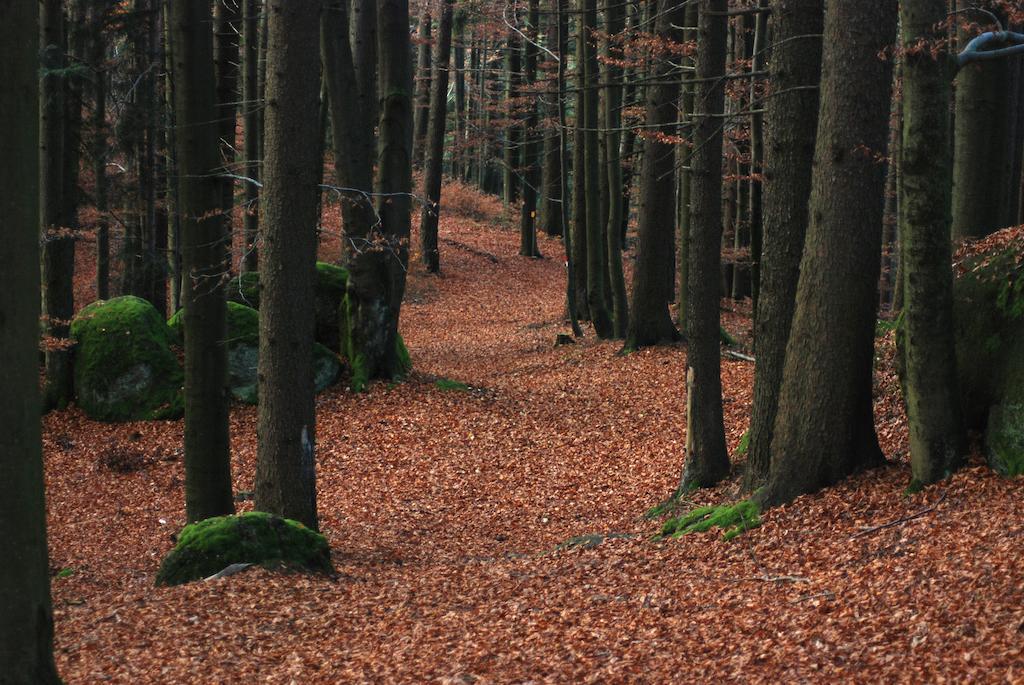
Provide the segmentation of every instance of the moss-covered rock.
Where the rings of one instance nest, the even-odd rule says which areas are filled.
[[[968,428],[985,432],[985,450],[990,465],[999,472],[1008,475],[1024,473],[1024,274],[1019,246],[1012,243],[1010,248],[1002,247],[975,255],[965,260],[954,287],[954,313],[958,368],[963,411]]]
[[[329,573],[333,572],[328,543],[323,536],[298,522],[261,512],[251,512],[245,514],[212,518],[189,525],[182,530],[175,547],[163,560],[156,579],[156,585],[177,585],[209,577],[221,571],[232,564],[249,563],[269,568]]]
[[[89,418],[106,421],[122,421],[176,418],[183,414],[183,372],[175,356],[170,349],[170,330],[160,314],[148,301],[131,295],[88,304],[74,319],[71,326],[71,335],[76,343],[74,354],[74,376],[76,399]]]
[[[248,404],[257,404],[257,381],[259,322],[259,312],[252,308],[230,300],[227,304],[228,367],[230,392],[235,399]],[[315,391],[319,393],[336,382],[340,376],[342,367],[339,357],[321,344],[314,343],[314,379]],[[184,310],[180,310],[168,322],[173,337],[180,341]]]

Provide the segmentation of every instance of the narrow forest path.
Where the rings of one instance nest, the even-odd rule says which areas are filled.
[[[401,326],[417,369],[408,382],[354,395],[337,386],[318,401],[318,484],[321,525],[331,544],[339,576],[335,581],[251,571],[222,581],[154,590],[155,567],[183,522],[181,424],[173,421],[107,427],[88,421],[75,409],[45,418],[52,570],[71,569],[54,581],[58,665],[67,682],[591,682],[712,680],[931,681],[940,673],[981,682],[1022,676],[1019,632],[1024,626],[1022,482],[997,479],[980,466],[968,469],[940,488],[904,498],[905,468],[881,469],[767,515],[764,526],[725,544],[715,532],[657,544],[648,539],[658,526],[637,517],[674,488],[683,457],[684,348],[663,348],[617,357],[617,345],[588,336],[575,345],[553,347],[556,333],[563,332],[561,244],[541,239],[542,260],[518,258],[516,231],[497,225],[444,218],[442,247],[442,277],[426,276],[414,265]],[[750,364],[728,361],[723,371],[730,445],[744,432],[750,396]],[[255,458],[255,410],[238,407],[232,413],[235,490],[250,490]],[[856,540],[860,528],[890,521],[937,500],[948,493],[935,513]],[[583,533],[629,533],[589,550],[553,551],[558,544]],[[722,501],[736,490],[730,485],[694,496],[697,503]],[[120,474],[106,465],[119,459],[139,467]]]

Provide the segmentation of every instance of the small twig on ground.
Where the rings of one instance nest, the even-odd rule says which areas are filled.
[[[724,356],[735,359],[743,361],[752,362],[756,361],[754,357],[732,350],[725,350],[723,353]]]
[[[946,498],[948,491],[942,493],[942,495],[934,504],[929,506],[914,513],[886,523],[881,525],[864,529],[851,536],[850,539],[858,538],[914,520],[934,511]]]

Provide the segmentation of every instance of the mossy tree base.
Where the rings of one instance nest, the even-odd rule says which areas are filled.
[[[661,533],[663,537],[677,537],[695,532],[705,532],[718,527],[723,531],[723,539],[728,541],[746,531],[760,526],[760,508],[756,502],[749,500],[743,500],[732,505],[708,506],[697,508],[679,517],[668,520],[663,525]]]
[[[235,516],[215,517],[186,526],[182,531],[175,546],[162,563],[155,582],[159,586],[172,586],[210,577],[233,564],[250,563],[268,568],[333,574],[329,545],[323,536],[298,522],[262,512],[252,512]]]

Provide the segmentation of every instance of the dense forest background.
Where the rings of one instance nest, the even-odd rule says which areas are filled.
[[[882,674],[906,648],[892,636],[868,650],[870,630],[906,632],[924,673],[1013,673],[1020,590],[1010,566],[1021,530],[1018,476],[1024,472],[1024,61],[1024,5],[1014,0],[892,0],[842,3],[819,0],[45,0],[0,6],[0,227],[0,344],[7,357],[1,405],[0,532],[17,559],[1,572],[0,662],[14,682],[56,682],[56,664],[82,682],[111,668],[83,655],[96,640],[109,660],[120,648],[93,613],[142,602],[128,625],[153,620],[147,646],[192,606],[259,617],[260,582],[282,594],[322,590],[367,612],[338,619],[366,630],[324,678],[448,677],[441,644],[426,639],[403,667],[376,654],[395,629],[411,641],[463,611],[492,638],[461,653],[455,683],[536,674],[551,653],[483,627],[489,597],[548,591],[543,580],[557,574],[547,608],[578,605],[576,573],[602,604],[619,602],[615,589],[660,582],[685,565],[726,598],[733,582],[752,586],[714,609],[714,621],[734,621],[733,599],[780,617],[775,645],[726,668],[715,638],[694,674],[779,674],[815,640],[843,647],[816,667],[840,678],[854,668]],[[671,613],[638,656],[615,630],[596,629],[612,647],[582,656],[577,614],[514,635],[571,642],[572,667],[546,675],[621,677],[646,659],[675,674],[680,664],[653,655],[701,619],[676,576],[670,593],[643,592],[639,608]],[[875,603],[845,605],[833,636],[805,636],[806,608],[831,613],[843,582],[867,572],[868,558],[906,597],[862,587]],[[203,589],[161,590],[147,606],[149,587],[233,575],[256,563],[325,573],[328,577],[246,573],[237,597],[224,604]],[[387,603],[409,606],[392,585],[417,584],[425,602],[401,630],[374,616],[373,595],[335,587],[357,577]],[[930,601],[962,616],[930,618],[932,634],[877,603],[912,613]],[[715,528],[733,547],[707,536],[676,554],[651,544]],[[217,657],[216,669],[240,678],[260,658]],[[482,559],[507,581],[493,587],[463,568]],[[453,583],[476,599],[434,616]],[[649,626],[628,601],[603,620]],[[159,678],[141,647],[133,677]],[[194,654],[167,667],[170,680],[195,667]],[[88,524],[115,520],[125,544]],[[921,579],[931,563],[948,582],[939,589]],[[989,637],[975,652],[938,646]],[[938,538],[903,531],[934,519]],[[593,552],[595,577],[576,568]],[[307,655],[287,668],[313,671]]]

